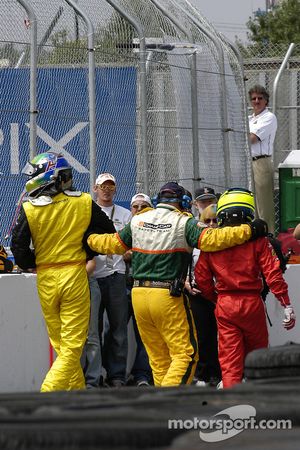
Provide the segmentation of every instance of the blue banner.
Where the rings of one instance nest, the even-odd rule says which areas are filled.
[[[88,97],[88,69],[79,69],[44,68],[38,70],[37,85],[37,153],[48,151],[63,152],[73,167],[74,184],[77,189],[89,192],[89,120]],[[135,191],[136,167],[136,70],[132,67],[117,67],[113,68],[96,68],[96,174],[103,172],[110,172],[117,178],[117,188],[116,203],[129,207],[130,200]],[[0,110],[1,114],[0,129],[0,197],[1,241],[8,230],[13,217],[18,199],[25,186],[26,178],[21,172],[29,158],[29,124],[30,120],[29,107],[29,69],[0,69]]]

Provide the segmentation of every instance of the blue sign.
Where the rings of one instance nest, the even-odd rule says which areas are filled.
[[[86,68],[65,69],[57,68],[38,69],[37,86],[37,153],[48,151],[62,152],[74,168],[74,184],[77,189],[89,192],[89,123],[88,86],[88,72]],[[132,67],[116,67],[112,68],[96,68],[96,174],[110,171],[117,179],[117,194],[115,201],[126,206],[135,192],[136,166],[136,69]],[[0,73],[0,109],[1,113],[0,130],[0,195],[1,241],[9,228],[15,211],[17,201],[25,186],[26,178],[21,172],[29,158],[29,124],[30,120],[29,109],[29,69],[2,69]]]

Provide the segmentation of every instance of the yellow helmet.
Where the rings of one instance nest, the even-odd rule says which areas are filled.
[[[217,218],[219,226],[230,225],[245,223],[250,222],[254,219],[255,213],[255,207],[254,194],[250,191],[246,189],[242,188],[233,188],[224,192],[219,199],[217,206]]]

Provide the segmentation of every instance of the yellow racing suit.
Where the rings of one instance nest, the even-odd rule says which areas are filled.
[[[86,266],[87,255],[82,244],[83,235],[93,221],[102,227],[102,232],[114,232],[113,224],[94,202],[89,194],[79,192],[69,191],[60,193],[51,198],[49,203],[43,203],[42,199],[37,199],[23,203],[18,220],[13,230],[11,248],[17,264],[23,269],[36,268],[37,272],[37,287],[42,309],[51,343],[57,353],[57,357],[46,376],[41,388],[42,392],[46,391],[80,389],[85,388],[85,380],[80,364],[80,358],[87,335],[90,307],[90,297]],[[29,247],[31,239],[34,250]]]

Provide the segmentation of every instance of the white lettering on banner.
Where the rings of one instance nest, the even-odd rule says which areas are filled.
[[[37,126],[37,136],[50,146],[49,151],[53,151],[59,153],[63,153],[66,157],[71,165],[80,173],[89,173],[89,170],[85,167],[68,152],[64,148],[70,141],[88,125],[88,122],[79,122],[72,128],[58,141],[56,141],[50,136],[41,128]],[[10,166],[11,174],[20,174],[19,159],[19,123],[10,123]],[[0,145],[3,145],[4,139],[4,134],[2,129],[0,129]],[[25,125],[29,128],[30,126],[27,122]]]
[[[88,122],[79,122],[70,130],[58,141],[56,141],[51,137],[41,128],[37,126],[37,136],[42,139],[45,143],[49,145],[50,147],[49,151],[53,151],[59,153],[63,153],[66,157],[71,165],[80,173],[89,173],[89,170],[80,163],[68,152],[63,147],[70,142],[75,136],[87,126]],[[29,128],[29,124],[27,122],[26,126]]]
[[[10,150],[11,156],[10,160],[11,174],[19,174],[19,124],[17,123],[11,123],[10,130]]]

